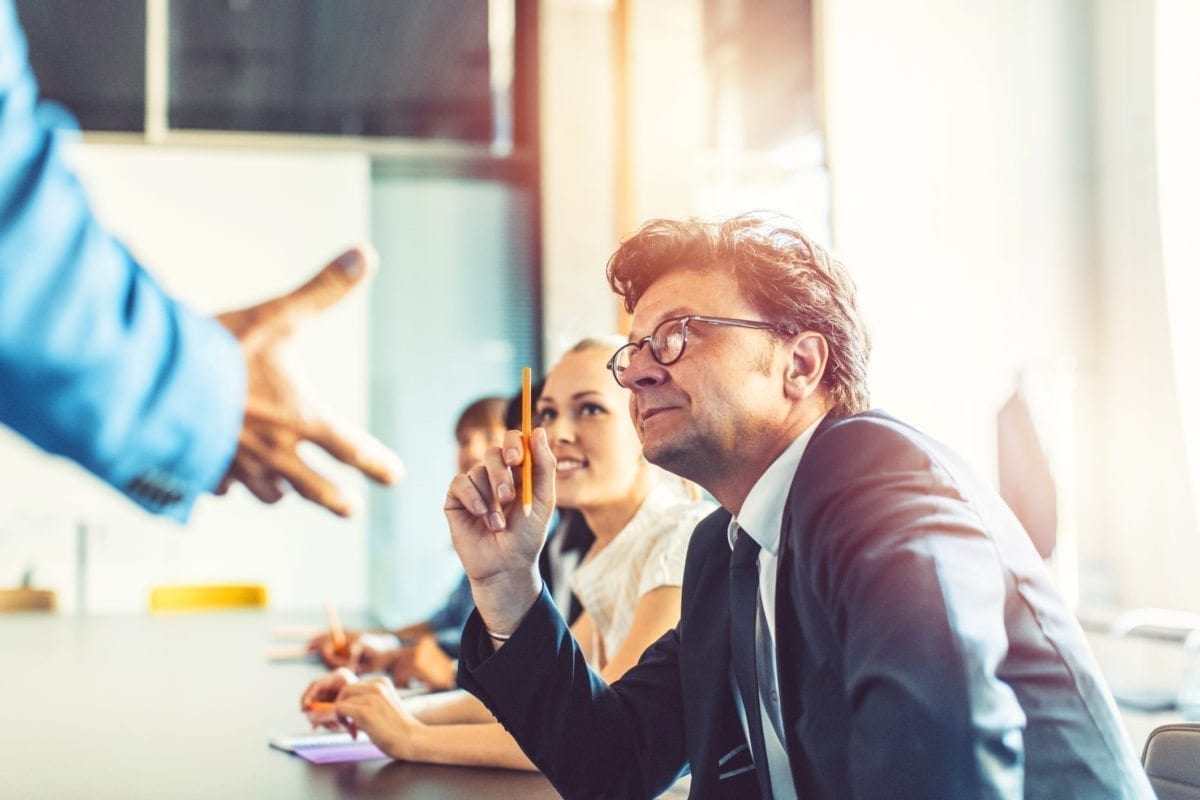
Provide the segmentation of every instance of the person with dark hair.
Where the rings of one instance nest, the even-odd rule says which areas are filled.
[[[609,684],[593,673],[544,589],[535,565],[555,496],[555,457],[544,429],[532,434],[534,504],[528,513],[517,501],[523,455],[518,431],[451,485],[446,505],[453,541],[471,582],[476,608],[464,630],[458,682],[484,702],[564,797],[654,797],[690,768],[692,797],[769,798],[1153,798],[1079,625],[1058,595],[1030,540],[997,494],[949,449],[882,411],[868,409],[866,369],[870,346],[847,271],[786,218],[755,213],[717,222],[653,220],[622,244],[609,263],[609,280],[632,314],[631,335],[608,362],[616,382],[630,391],[630,410],[648,460],[707,488],[723,507],[699,524],[691,539],[683,579],[681,619],[619,680]]]
[[[336,648],[331,633],[323,633],[309,641],[309,647],[329,668],[348,667],[358,673],[387,671],[397,685],[406,686],[415,679],[434,689],[442,690],[453,688],[455,681],[455,665],[462,628],[473,607],[469,584],[465,574],[456,584],[441,606],[427,618],[394,631],[370,632],[345,631],[347,646],[343,651]],[[499,443],[504,433],[509,401],[502,397],[484,397],[471,402],[460,414],[455,425],[458,472],[464,472],[481,462],[486,449]]]

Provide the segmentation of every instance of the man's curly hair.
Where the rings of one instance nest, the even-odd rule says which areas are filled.
[[[831,414],[844,417],[870,407],[866,376],[871,340],[858,310],[855,285],[845,268],[822,247],[802,233],[795,221],[780,215],[756,212],[717,221],[655,219],[646,222],[636,233],[624,240],[608,262],[607,275],[612,289],[624,298],[624,306],[631,314],[646,290],[662,275],[681,268],[703,273],[724,272],[731,274],[748,301],[770,322],[793,334],[807,329],[822,334],[828,343],[829,359],[822,382],[831,403]]]

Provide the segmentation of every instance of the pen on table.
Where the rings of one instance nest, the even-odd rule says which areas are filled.
[[[531,512],[533,500],[532,481],[531,432],[532,434],[531,368],[527,366],[522,369],[522,435],[524,451],[522,466],[522,503],[527,514]]]
[[[334,645],[335,652],[342,654],[347,654],[347,644],[346,637],[335,608],[331,602],[327,600],[325,604],[326,611],[329,624],[331,637]]]

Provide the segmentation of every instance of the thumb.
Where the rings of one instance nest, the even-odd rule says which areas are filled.
[[[534,429],[530,437],[530,448],[533,458],[533,491],[535,505],[542,504],[547,516],[555,508],[556,494],[555,474],[557,461],[549,446],[547,435],[544,428],[539,427]]]
[[[377,269],[378,257],[376,251],[370,245],[362,245],[347,250],[326,265],[305,283],[292,291],[260,306],[259,311],[265,315],[291,318],[312,315],[328,308],[344,298],[353,288],[366,280]]]

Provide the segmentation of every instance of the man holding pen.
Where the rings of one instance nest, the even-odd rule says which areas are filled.
[[[554,502],[554,461],[541,428],[532,433],[533,505],[527,514],[516,499],[523,444],[518,431],[452,484],[445,505],[453,540],[471,583],[477,609],[464,631],[458,681],[484,702],[565,797],[654,797],[690,768],[693,797],[920,798],[1153,797],[1076,621],[1054,591],[1030,540],[993,490],[942,445],[869,405],[865,379],[869,344],[847,271],[785,218],[748,215],[717,223],[652,221],[623,243],[609,263],[609,280],[632,314],[632,336],[610,362],[615,380],[632,391],[630,409],[648,460],[703,485],[724,507],[697,526],[685,565],[681,622],[644,653],[637,666],[610,687],[591,673],[545,592],[535,564]]]

